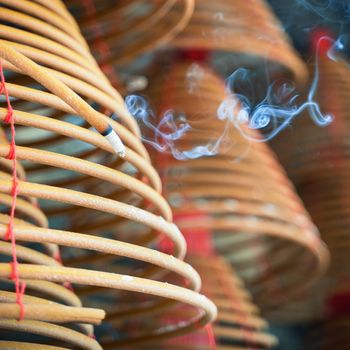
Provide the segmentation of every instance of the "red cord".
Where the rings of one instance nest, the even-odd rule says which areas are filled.
[[[13,161],[12,178],[13,183],[11,192],[12,200],[9,222],[5,236],[5,240],[11,240],[12,252],[11,272],[10,277],[15,283],[16,297],[16,301],[20,309],[19,320],[23,320],[25,311],[23,301],[23,296],[25,292],[26,285],[24,281],[20,281],[18,267],[16,240],[14,230],[14,220],[18,190],[17,166],[15,136],[15,126],[13,112],[7,89],[1,60],[0,61],[0,68],[1,86],[0,93],[5,95],[7,106],[7,113],[4,122],[10,124],[11,134],[10,148],[9,153],[6,158]]]
[[[206,334],[207,332],[210,348],[212,350],[217,350],[217,346],[215,336],[213,331],[212,324],[208,324],[205,326]]]

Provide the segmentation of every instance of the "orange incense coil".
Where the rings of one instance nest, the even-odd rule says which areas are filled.
[[[132,1],[119,1],[118,3],[108,0],[104,1],[88,0],[81,1],[71,0],[65,0],[71,11],[75,14],[83,32],[94,52],[98,56],[98,61],[102,66],[106,64],[124,64],[136,57],[166,44],[185,28],[192,14],[194,6],[194,0],[183,0],[179,1],[167,0],[146,1],[142,0]]]
[[[103,310],[82,307],[81,302],[74,292],[61,285],[50,282],[43,282],[30,279],[25,281],[27,286],[22,300],[24,311],[22,320],[17,321],[21,314],[21,307],[17,302],[17,295],[12,290],[13,282],[7,280],[3,276],[0,280],[0,347],[6,349],[12,348],[25,349],[51,349],[51,346],[35,343],[36,336],[46,337],[52,342],[60,341],[65,345],[88,349],[102,349],[93,338],[93,330],[92,325],[99,325],[105,314]],[[21,264],[35,264],[32,266],[49,266],[58,267],[62,264],[55,258],[60,256],[58,245],[44,242],[35,248],[22,242],[16,246],[17,258]],[[19,196],[17,200],[15,225],[20,225],[28,229],[47,228],[48,222],[43,212],[39,208],[35,199],[27,196]],[[0,240],[0,258],[2,262],[7,261],[11,258],[12,252],[11,242]],[[11,180],[10,170],[13,161],[1,158],[0,179],[6,181]],[[8,211],[11,206],[12,199],[8,194],[0,193],[0,200],[2,211]],[[0,214],[1,238],[5,237],[3,228],[8,225],[9,219],[8,214]],[[18,164],[18,176],[21,181],[25,181],[25,173],[22,167]],[[6,138],[1,129],[0,144],[8,148]],[[27,336],[32,342],[18,341],[12,339],[23,339],[20,334],[24,334],[24,340]],[[71,329],[73,323],[76,329]]]
[[[243,349],[246,348],[265,349],[277,345],[277,339],[264,331],[268,324],[258,315],[259,311],[257,307],[253,305],[249,294],[245,289],[243,283],[231,267],[223,260],[216,256],[212,256],[208,259],[204,257],[196,256],[191,256],[188,261],[200,272],[203,277],[203,293],[212,298],[218,307],[218,316],[217,321],[213,326],[213,332],[215,336],[218,349],[222,346],[229,348],[235,344]]]
[[[288,77],[302,85],[307,81],[307,70],[304,64],[290,45],[289,40],[269,7],[264,0],[240,0],[229,2],[222,0],[216,1],[200,0],[195,3],[194,13],[186,29],[177,36],[171,43],[174,47],[190,50],[207,50],[211,52],[224,52],[229,53],[226,60],[224,55],[219,57],[220,69],[227,65],[227,73],[231,74],[233,70],[239,67],[253,67],[257,70],[263,65],[264,73],[268,72],[269,78],[281,75]],[[172,12],[173,17],[177,14]]]
[[[211,350],[215,349],[219,350],[230,349],[268,349],[277,344],[277,339],[266,332],[267,323],[260,317],[258,308],[252,303],[250,295],[245,289],[242,281],[235,273],[231,266],[220,257],[213,255],[208,256],[200,255],[189,255],[188,261],[200,272],[203,277],[203,293],[215,300],[218,310],[218,316],[217,321],[213,324],[212,329],[216,344],[215,347],[210,345],[209,334],[209,330],[198,330],[192,334],[170,340],[159,344],[159,348],[168,350],[187,349],[206,349]],[[144,347],[137,347],[134,349],[151,349],[146,346]]]
[[[318,296],[318,303],[315,304],[314,293],[304,300],[303,310],[313,305],[314,310],[324,318],[330,312],[336,316],[343,313],[346,308],[343,303],[348,303],[349,277],[347,266],[349,266],[349,240],[347,230],[348,223],[349,203],[347,196],[348,181],[346,176],[349,171],[349,147],[348,143],[349,127],[348,97],[349,93],[347,86],[350,81],[350,76],[347,64],[343,62],[334,62],[325,55],[321,54],[318,58],[318,83],[315,100],[322,112],[334,115],[334,121],[326,128],[319,128],[312,123],[307,112],[296,120],[293,126],[293,135],[285,133],[274,140],[273,145],[287,171],[319,230],[331,253],[331,262],[329,271],[323,280],[314,288]],[[314,71],[314,67],[310,67],[310,71]]]
[[[185,61],[172,66],[163,78],[158,76],[151,80],[149,97],[158,119],[164,118],[165,111],[173,109],[174,119],[179,116],[178,123],[188,123],[191,128],[177,143],[173,153],[182,156],[197,148],[214,144],[224,135],[213,156],[179,161],[168,155],[155,155],[157,166],[163,175],[166,195],[173,207],[175,213],[180,219],[176,220],[180,228],[184,230],[207,228],[215,234],[217,249],[231,261],[238,273],[252,290],[260,307],[266,307],[286,301],[288,296],[303,289],[323,273],[327,265],[328,257],[327,250],[317,234],[317,230],[311,221],[302,204],[280,166],[266,144],[259,142],[251,142],[241,135],[241,131],[258,140],[259,136],[256,130],[250,129],[244,124],[239,124],[240,131],[227,121],[218,120],[217,111],[222,102],[227,98],[223,81],[207,68],[201,65],[201,77],[194,88],[189,89],[186,78],[189,66]],[[186,215],[186,213],[198,213],[197,217]],[[167,91],[163,99],[162,91]],[[214,149],[210,146],[206,149]]]
[[[259,311],[252,303],[249,293],[245,291],[244,284],[227,263],[223,260],[217,257],[213,258],[209,261],[204,258],[189,259],[205,278],[203,281],[203,291],[207,296],[211,296],[216,302],[218,306],[218,321],[213,327],[213,331],[219,345],[239,344],[243,347],[249,348],[253,347],[258,348],[269,348],[277,344],[276,338],[264,332],[268,324],[258,315]]]
[[[350,76],[347,64],[343,62],[335,62],[322,55],[318,58],[319,64],[319,79],[315,99],[323,113],[331,113],[334,117],[333,121],[327,128],[322,128],[312,125],[307,113],[298,119],[293,127],[293,137],[285,132],[282,145],[281,138],[277,138],[273,144],[281,160],[294,183],[319,230],[323,239],[329,247],[331,254],[331,267],[328,275],[330,287],[336,287],[338,281],[341,285],[350,279],[346,267],[350,264],[348,251],[350,243],[347,232],[349,208],[349,200],[347,194],[348,184],[347,175],[349,171],[350,159],[348,138],[350,134],[349,126],[350,116],[348,111],[349,89]]]
[[[125,108],[123,100],[97,66],[74,22],[60,1],[49,3],[18,1],[1,1],[4,5],[0,17],[7,22],[0,26],[0,56],[2,60],[16,128],[16,159],[23,164],[27,178],[18,178],[18,196],[40,201],[40,206],[51,225],[34,226],[18,220],[13,227],[18,244],[39,245],[47,244],[61,246],[63,265],[22,263],[18,266],[19,277],[26,281],[33,281],[32,286],[37,290],[46,285],[45,293],[55,294],[55,288],[47,288],[52,285],[62,289],[61,283],[72,283],[77,293],[86,305],[106,309],[109,326],[128,324],[128,320],[137,318],[141,325],[135,332],[125,329],[118,339],[106,339],[106,343],[113,342],[116,346],[165,338],[183,333],[202,326],[215,318],[216,309],[213,303],[199,293],[200,279],[194,269],[182,261],[186,251],[186,244],[180,232],[173,223],[170,207],[160,194],[161,186],[160,180],[139,137],[139,130],[135,121]],[[142,333],[142,324],[161,313],[166,313],[183,305],[191,306],[198,311],[192,319],[179,322],[167,329],[160,327]],[[120,137],[126,148],[125,158],[116,157],[114,146],[100,134],[88,128],[96,122],[108,124]],[[7,199],[12,190],[12,178],[7,175],[0,178],[0,191]],[[165,238],[175,247],[169,255],[154,249],[158,241]],[[10,147],[2,142],[0,146],[1,165],[12,171],[11,163],[4,159],[9,153]],[[1,262],[0,277],[7,280],[12,275],[9,262]],[[0,107],[0,120],[4,122],[8,111],[6,103]],[[7,229],[5,217],[0,227],[0,234],[3,238]],[[35,217],[35,209],[26,209],[30,214]],[[107,117],[113,111],[117,121]],[[171,278],[175,284],[166,283]],[[83,348],[93,348],[82,344]],[[35,329],[42,327],[38,323]]]

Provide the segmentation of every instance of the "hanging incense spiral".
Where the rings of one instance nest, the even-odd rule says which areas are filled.
[[[101,349],[100,345],[92,337],[92,328],[83,324],[99,324],[104,317],[105,309],[107,321],[98,332],[103,347],[152,341],[196,329],[215,318],[216,308],[207,298],[197,292],[200,287],[199,275],[187,264],[182,261],[187,247],[180,232],[172,222],[171,210],[160,193],[161,187],[160,180],[139,137],[137,124],[124,107],[123,100],[97,66],[73,19],[60,1],[45,2],[1,1],[0,52],[16,130],[16,158],[18,166],[17,204],[13,229],[17,244],[19,278],[27,283],[27,291],[23,297],[24,311],[23,319],[17,323],[20,310],[11,291],[11,265],[6,259],[0,264],[0,277],[10,286],[2,289],[1,329],[10,329],[9,339],[0,346],[12,346],[7,341],[17,341],[16,333],[30,332],[32,345],[19,341],[18,347],[40,348],[51,349],[49,345],[72,346],[89,349]],[[196,311],[191,319],[183,319],[170,327],[160,327],[142,332],[142,327],[135,330],[130,328],[130,320],[137,318],[141,325],[155,315],[179,309],[182,305],[192,306]],[[2,174],[0,189],[4,211],[0,228],[2,238],[6,234],[12,189],[11,164],[6,158],[12,147],[3,141],[0,147]],[[163,239],[172,242],[174,249],[168,254],[155,249],[157,242]],[[120,144],[103,135],[106,127],[120,138]],[[0,110],[0,119],[6,123],[8,108],[5,103]],[[78,330],[58,326],[62,323],[77,323]],[[3,257],[9,257],[9,245],[4,241]],[[77,295],[86,304],[95,309],[82,308]],[[115,147],[125,145],[125,154],[121,154]],[[57,342],[46,341],[45,337],[57,339]],[[120,333],[110,332],[117,325]],[[99,133],[90,129],[90,123]],[[68,288],[72,284],[75,294]],[[35,205],[39,199],[40,209]],[[167,283],[170,277],[174,283]]]

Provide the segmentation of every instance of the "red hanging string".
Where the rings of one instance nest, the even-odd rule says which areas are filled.
[[[14,230],[14,222],[16,203],[18,192],[17,164],[16,155],[15,132],[15,127],[13,111],[7,89],[1,59],[0,62],[0,68],[1,86],[0,93],[5,95],[7,106],[7,113],[4,120],[5,123],[10,124],[11,135],[10,148],[9,152],[6,158],[13,161],[12,172],[12,188],[11,192],[12,200],[9,220],[4,240],[11,241],[12,251],[11,275],[10,276],[11,280],[14,281],[16,294],[16,301],[20,309],[19,320],[23,320],[25,311],[23,301],[23,295],[24,295],[26,286],[24,281],[20,281],[18,267],[16,240]]]
[[[206,332],[208,337],[210,348],[212,350],[217,350],[217,346],[215,336],[213,331],[212,324],[207,324],[205,327]]]

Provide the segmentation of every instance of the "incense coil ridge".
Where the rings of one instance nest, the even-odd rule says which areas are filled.
[[[315,60],[318,66],[318,86],[314,99],[322,113],[330,114],[334,116],[332,123],[325,128],[316,127],[310,119],[309,112],[305,112],[295,123],[293,127],[293,135],[284,132],[283,143],[280,136],[271,143],[284,166],[319,230],[322,238],[328,246],[331,256],[330,267],[326,275],[315,287],[319,301],[316,305],[314,295],[305,298],[303,308],[313,306],[317,316],[322,309],[321,317],[324,321],[326,331],[329,324],[337,324],[337,317],[342,318],[344,311],[348,310],[349,273],[346,267],[350,265],[348,251],[349,243],[347,226],[348,226],[349,201],[347,196],[349,164],[349,117],[348,108],[350,75],[347,64],[341,61],[335,62],[321,52]],[[337,342],[337,330],[332,336],[335,343],[328,342],[328,336],[325,336],[325,349],[338,345],[341,349],[341,341]],[[319,335],[323,329],[318,328],[314,333]],[[315,65],[310,65],[310,72],[315,70]],[[343,331],[339,328],[339,341]]]
[[[19,321],[21,308],[17,301],[17,295],[12,290],[12,281],[3,276],[0,280],[0,339],[0,348],[37,349],[51,349],[51,345],[43,345],[14,340],[22,333],[26,337],[36,335],[47,337],[48,342],[57,341],[63,341],[71,346],[88,349],[102,349],[93,338],[93,325],[99,325],[105,315],[103,310],[83,307],[81,301],[71,289],[66,286],[57,285],[51,282],[41,282],[33,280],[26,280],[26,289],[23,298],[24,318]],[[59,260],[60,254],[58,245],[43,242],[38,250],[20,244],[16,246],[17,257],[21,263],[48,266],[62,266]],[[48,222],[44,214],[40,209],[35,198],[18,196],[16,210],[18,216],[25,219],[15,219],[14,225],[21,225],[26,228],[47,228]],[[11,242],[0,240],[0,258],[2,262],[11,258],[12,250]],[[11,168],[11,161],[1,158],[1,167],[0,176],[1,180],[11,180],[12,176],[8,173]],[[3,211],[11,207],[12,200],[10,195],[0,193],[0,202]],[[0,214],[1,239],[7,231],[2,229],[8,225],[9,219],[8,214]],[[8,147],[6,136],[1,129],[0,142],[2,146]],[[25,178],[24,169],[19,164],[18,175],[22,182]]]
[[[349,244],[346,227],[348,223],[349,203],[347,196],[348,181],[346,176],[349,171],[349,146],[348,142],[349,130],[349,118],[348,107],[350,75],[346,63],[342,62],[334,62],[321,54],[318,58],[319,82],[315,100],[319,104],[320,110],[334,116],[333,122],[326,128],[319,128],[311,123],[306,113],[296,121],[294,128],[295,136],[289,138],[289,142],[282,146],[281,139],[277,138],[273,144],[281,161],[293,181],[314,221],[318,227],[322,237],[328,246],[332,255],[331,266],[328,277],[332,279],[331,285],[336,286],[335,282],[343,283],[344,278],[348,281],[349,276],[343,268],[349,264],[347,249]],[[297,141],[299,147],[294,147]],[[310,71],[315,68],[310,66]],[[283,135],[287,137],[291,135]]]
[[[171,204],[179,226],[182,230],[207,228],[214,233],[218,251],[230,260],[237,272],[247,284],[259,306],[267,310],[274,304],[281,304],[290,295],[304,289],[326,271],[328,260],[328,251],[319,237],[316,229],[283,170],[266,144],[259,142],[251,142],[241,135],[238,129],[217,118],[217,110],[226,96],[225,86],[222,80],[209,69],[202,65],[202,73],[195,86],[189,87],[186,75],[191,65],[186,62],[173,64],[164,76],[153,76],[147,96],[159,120],[164,117],[165,111],[174,109],[173,114],[185,117],[191,128],[178,142],[176,146],[179,151],[189,150],[209,144],[225,133],[226,137],[221,146],[213,156],[178,161],[170,155],[155,155],[155,163],[162,174],[166,196]],[[245,133],[256,139],[260,138],[257,131],[240,124]],[[167,91],[166,98],[162,98],[161,91]]]
[[[230,68],[229,74],[238,67],[252,67],[257,70],[261,64],[269,71],[270,77],[275,76],[277,80],[280,75],[286,76],[301,85],[305,84],[307,80],[307,69],[301,59],[293,49],[279,22],[266,2],[262,0],[239,1],[229,2],[222,0],[216,1],[200,0],[195,3],[194,13],[188,25],[171,43],[173,47],[189,50],[207,50],[211,52],[221,51],[229,53],[226,61],[220,56],[220,62],[225,61]]]
[[[202,292],[212,299],[218,307],[218,316],[217,321],[213,326],[213,330],[219,350],[221,346],[229,346],[235,344],[239,345],[243,348],[270,348],[277,345],[277,339],[273,336],[266,333],[267,322],[259,316],[259,310],[253,303],[250,295],[245,289],[243,281],[237,275],[230,265],[224,260],[217,256],[211,256],[210,261],[204,257],[194,255],[186,259],[196,268],[203,278],[203,288]]]
[[[203,278],[203,293],[212,298],[218,307],[218,315],[217,322],[213,324],[213,333],[215,337],[217,349],[234,349],[236,345],[243,348],[265,349],[273,347],[277,344],[277,339],[273,336],[266,333],[267,322],[260,317],[258,308],[252,302],[250,294],[245,289],[244,284],[229,264],[219,257],[214,255],[210,256],[210,260],[203,256],[197,255],[189,255],[188,260],[200,273]],[[175,339],[169,343],[176,343]]]
[[[36,225],[39,210],[24,204],[22,212],[18,210],[14,230],[19,249],[23,250],[23,259],[17,268],[20,278],[37,291],[46,286],[45,292],[58,298],[66,288],[61,284],[72,283],[75,291],[85,304],[105,309],[108,326],[114,329],[116,322],[124,334],[116,339],[102,339],[102,347],[108,347],[155,340],[187,332],[215,319],[216,309],[214,304],[197,292],[200,288],[200,278],[193,268],[182,260],[187,249],[182,235],[173,223],[170,207],[162,196],[160,180],[140,139],[137,123],[124,107],[124,101],[99,69],[72,18],[59,1],[52,2],[4,1],[0,2],[3,7],[0,13],[0,51],[16,127],[16,157],[25,170],[26,178],[18,178],[19,209],[23,198],[39,199],[41,209],[46,215],[51,225]],[[170,312],[174,306],[183,304],[193,306],[197,311],[192,319],[184,320],[166,329],[160,327],[145,334],[141,332],[128,332],[127,320],[137,317],[141,323],[160,312]],[[108,123],[120,137],[126,147],[125,159],[117,158],[112,146],[101,134],[89,129],[89,123]],[[58,264],[52,250],[46,259],[34,247],[45,244],[61,248],[63,265]],[[12,184],[10,175],[3,175],[0,181],[0,191],[5,199],[11,194]],[[12,170],[11,164],[4,158],[9,154],[10,145],[0,143],[1,168]],[[169,254],[156,250],[161,239],[171,242],[174,248]],[[0,265],[0,278],[8,279],[11,272],[10,264],[3,261]],[[98,343],[91,338],[90,344],[79,344],[82,348],[100,349]],[[25,260],[28,253],[28,248],[35,259],[46,263],[34,264]],[[5,236],[7,217],[4,213],[0,227],[1,236]],[[5,104],[0,107],[0,119],[3,123],[8,112]],[[54,320],[56,304],[50,312]],[[39,319],[32,331],[41,327]],[[17,322],[15,329],[21,328],[24,323]],[[142,298],[128,296],[142,294]],[[116,120],[108,117],[113,112]],[[170,277],[175,284],[167,283]],[[102,309],[97,314],[102,318]]]
[[[159,0],[150,2],[142,0],[132,1],[119,1],[117,4],[113,1],[108,0],[104,1],[86,0],[82,1],[68,0],[65,1],[71,12],[75,15],[88,42],[92,48],[98,62],[103,66],[107,64],[124,64],[136,57],[156,49],[163,46],[169,42],[185,28],[192,14],[194,6],[194,0],[183,0],[179,1],[169,0]]]
[[[190,248],[187,261],[198,270],[203,278],[203,293],[212,298],[218,307],[218,317],[216,321],[212,326],[212,332],[215,337],[215,346],[210,344],[208,330],[198,330],[190,334],[160,343],[157,347],[168,350],[189,349],[215,349],[219,350],[240,349],[269,349],[277,344],[277,339],[273,336],[268,334],[266,330],[268,326],[267,322],[260,317],[259,310],[253,303],[250,295],[245,289],[244,284],[229,264],[217,255],[204,255],[204,252],[191,253]],[[151,349],[151,347],[144,346],[132,348],[135,349]],[[162,319],[158,322],[166,322],[166,319]]]

